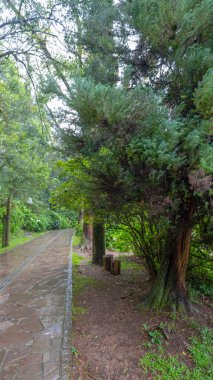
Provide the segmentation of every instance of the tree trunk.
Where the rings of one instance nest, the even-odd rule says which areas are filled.
[[[82,223],[84,211],[82,209],[79,213],[77,223],[80,224]]]
[[[7,198],[6,213],[3,218],[3,234],[2,243],[2,247],[6,247],[9,246],[10,240],[10,228],[11,210],[11,197],[9,197]]]
[[[104,224],[99,222],[94,222],[93,227],[93,260],[92,258],[93,263],[101,266],[103,265],[103,257],[105,254],[105,231]]]
[[[83,224],[83,232],[81,244],[81,249],[86,249],[88,250],[92,249],[93,233],[92,219],[92,215],[91,212],[88,211],[84,211]]]
[[[195,202],[192,195],[183,208],[182,209],[182,215],[179,223],[168,231],[167,243],[166,243],[164,255],[160,270],[156,279],[155,284],[146,298],[144,304],[152,308],[159,309],[166,307],[171,307],[177,310],[184,309],[190,312],[190,306],[187,295],[186,282],[186,272],[188,263],[191,239],[192,227],[192,220],[195,208]]]

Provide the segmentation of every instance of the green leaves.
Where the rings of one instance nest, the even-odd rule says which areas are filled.
[[[47,141],[45,136],[42,133],[40,114],[37,106],[33,100],[26,84],[19,74],[17,69],[13,63],[8,61],[7,65],[1,65],[1,72],[2,74],[0,82],[1,94],[0,99],[2,112],[1,113],[0,149],[1,193],[2,198],[11,195],[17,198],[25,198],[29,196],[33,197],[37,193],[46,186],[49,175],[49,170],[47,162],[45,160],[46,155],[45,151]]]
[[[194,103],[195,103],[196,108],[201,115],[206,118],[213,117],[213,69],[209,69],[203,78],[203,80],[199,83],[198,87],[195,91]]]

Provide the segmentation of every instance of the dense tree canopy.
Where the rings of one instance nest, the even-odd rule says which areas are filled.
[[[35,78],[40,87],[39,91],[47,102],[47,113],[58,130],[58,149],[63,150],[61,166],[64,183],[55,191],[54,201],[69,206],[73,203],[79,211],[83,204],[102,222],[108,218],[118,218],[120,223],[126,224],[134,241],[137,253],[143,256],[150,274],[156,277],[156,281],[145,303],[157,308],[170,305],[189,307],[186,288],[186,273],[189,257],[191,240],[200,225],[206,226],[201,229],[211,231],[212,183],[213,156],[212,141],[212,41],[212,27],[213,5],[210,0],[173,1],[139,0],[114,2],[109,0],[89,1],[30,2],[26,0],[13,3],[6,1],[10,17],[2,21],[2,29],[6,21],[6,38],[3,34],[1,49],[3,56],[11,55],[17,58],[21,54],[34,66],[30,54],[35,51],[46,59],[43,69]],[[27,50],[12,53],[8,49],[7,40],[15,33],[19,42],[26,39]],[[63,53],[58,48],[58,54],[53,54],[50,41],[55,41],[54,28],[61,33],[60,39],[63,43]],[[26,108],[21,113],[19,108],[16,116],[28,120],[31,104],[26,98]],[[50,99],[58,99],[60,106],[55,112],[48,103]],[[34,144],[39,135],[25,147],[34,153]],[[24,157],[24,152],[20,152],[20,165]],[[33,133],[37,134],[37,126],[33,124]],[[10,118],[10,109],[5,112]],[[25,133],[23,125],[20,132]],[[29,167],[31,173],[35,170]]]

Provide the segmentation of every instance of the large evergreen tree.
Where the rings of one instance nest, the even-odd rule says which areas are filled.
[[[54,75],[43,80],[42,88],[59,96],[66,105],[65,111],[54,116],[56,122],[67,121],[69,127],[63,130],[66,151],[80,160],[86,159],[89,163],[86,172],[90,179],[91,203],[96,210],[115,210],[121,212],[128,206],[136,211],[136,205],[140,204],[140,212],[153,214],[159,222],[164,218],[167,234],[163,248],[159,257],[160,267],[156,282],[147,300],[150,306],[157,307],[171,305],[188,307],[185,277],[190,249],[192,229],[209,209],[211,204],[209,195],[211,186],[212,162],[212,102],[212,20],[213,6],[210,0],[171,1],[143,0],[121,1],[115,4],[111,1],[63,1],[61,3],[66,14],[66,21],[63,26],[65,45],[70,56],[53,62]],[[48,59],[53,59],[41,34],[36,40],[38,46]],[[23,22],[23,12],[19,12],[8,1],[18,23]],[[24,21],[25,27],[30,25]],[[28,31],[34,33],[32,28]]]

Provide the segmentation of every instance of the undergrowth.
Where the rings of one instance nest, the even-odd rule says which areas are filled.
[[[119,258],[121,261],[121,265],[122,269],[127,269],[140,270],[142,269],[142,265],[136,262],[132,261],[131,260],[131,256],[120,255]]]
[[[101,281],[99,281],[90,276],[86,276],[84,275],[79,271],[80,265],[84,259],[85,258],[81,255],[74,252],[72,255],[73,273],[73,297],[72,314],[74,318],[78,315],[82,315],[86,313],[87,309],[83,307],[79,306],[76,305],[78,295],[83,292],[86,288],[100,286]]]
[[[195,337],[191,338],[191,343],[188,349],[188,353],[181,353],[187,356],[192,360],[193,364],[192,368],[188,367],[185,363],[180,361],[179,355],[174,356],[166,354],[166,353],[162,346],[159,347],[157,351],[151,352],[146,353],[140,360],[140,365],[146,375],[152,375],[152,379],[168,380],[172,379],[197,380],[203,380],[212,379],[213,377],[212,355],[213,349],[212,340],[213,342],[213,333],[208,329],[203,329],[200,337]]]
[[[76,234],[73,238],[72,243],[73,247],[80,245],[81,240],[81,236],[76,236]]]

